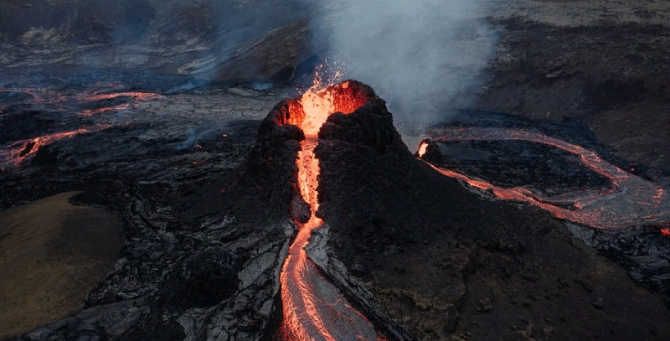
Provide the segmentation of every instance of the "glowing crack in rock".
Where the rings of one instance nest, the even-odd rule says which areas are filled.
[[[452,178],[458,179],[479,190],[490,192],[498,198],[528,203],[548,211],[558,218],[584,225],[604,229],[614,229],[651,224],[657,224],[670,221],[670,200],[665,189],[653,183],[625,171],[609,163],[588,149],[540,133],[514,129],[492,128],[453,128],[435,130],[434,141],[483,140],[514,140],[534,142],[555,147],[579,156],[583,164],[593,171],[611,180],[611,187],[598,190],[578,191],[551,197],[547,197],[523,187],[503,188],[482,180],[473,178],[455,171],[432,166],[439,172]],[[559,205],[572,205],[572,208],[564,208]]]

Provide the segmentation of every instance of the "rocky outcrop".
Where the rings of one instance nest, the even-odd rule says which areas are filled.
[[[329,230],[329,225],[324,225],[314,231],[306,249],[308,256],[324,273],[330,281],[339,289],[343,291],[345,295],[360,311],[364,312],[366,317],[378,328],[383,331],[384,335],[392,340],[415,340],[415,337],[411,335],[398,324],[389,319],[388,315],[381,311],[376,303],[376,299],[371,291],[355,277],[351,275],[344,264],[336,259],[334,253],[328,248]]]
[[[429,163],[433,164],[440,165],[444,163],[444,158],[437,143],[430,139],[424,139],[420,144],[420,150],[416,152],[414,156],[422,159]],[[422,151],[424,154],[420,155]],[[423,147],[425,150],[421,150]]]
[[[458,317],[457,306],[464,296],[465,288],[461,274],[470,262],[467,257],[455,258],[453,263],[444,263],[450,274],[439,281],[447,280],[450,293],[439,298],[429,296],[417,289],[417,282],[399,284],[393,273],[401,273],[405,271],[393,261],[399,248],[399,240],[406,230],[421,229],[406,220],[390,223],[388,215],[390,207],[384,204],[391,202],[403,208],[396,212],[417,218],[421,213],[413,211],[408,205],[415,197],[409,193],[422,190],[410,188],[418,180],[415,176],[428,175],[426,166],[412,156],[393,125],[393,118],[382,99],[373,98],[351,114],[332,114],[319,132],[320,143],[315,150],[320,162],[321,171],[319,188],[320,208],[316,215],[323,216],[329,227],[318,230],[309,248],[309,255],[336,285],[390,337],[398,339],[423,339],[431,333],[444,334],[445,326],[454,326]],[[389,260],[383,271],[379,268],[381,259]]]

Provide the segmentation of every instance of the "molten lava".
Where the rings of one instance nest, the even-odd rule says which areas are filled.
[[[79,115],[85,117],[112,111],[116,111],[128,109],[130,107],[128,103],[124,103],[119,105],[111,107],[107,107],[95,109],[91,109],[82,111]]]
[[[41,136],[36,138],[17,141],[10,144],[4,149],[0,151],[0,169],[3,170],[9,166],[17,166],[22,162],[30,158],[35,155],[40,147],[47,145],[59,140],[72,137],[80,134],[97,132],[111,127],[107,125],[97,125],[79,129],[72,131],[56,133]]]
[[[33,98],[29,101],[24,101],[24,103],[46,105],[56,106],[54,107],[68,109],[85,102],[93,102],[123,97],[127,97],[133,100],[134,105],[140,102],[162,98],[163,96],[157,93],[125,91],[126,92],[111,92],[102,94],[97,92],[90,91],[74,94],[66,94],[54,89],[28,88],[0,88],[0,99],[2,93],[17,94],[27,94]],[[128,102],[123,104],[95,109],[85,110],[78,115],[87,116],[114,110],[123,110],[129,108]],[[106,91],[115,91],[123,87],[116,84],[98,84],[96,88],[112,86]]]
[[[314,214],[318,209],[318,185],[319,163],[314,153],[314,149],[318,143],[317,133],[330,114],[336,112],[351,113],[366,102],[367,98],[350,87],[350,83],[346,82],[320,89],[320,85],[318,81],[300,99],[291,103],[288,115],[280,124],[293,124],[302,128],[307,138],[301,143],[302,149],[297,160],[299,189],[301,196],[311,207],[311,215],[308,222],[304,224],[296,223],[299,227],[298,235],[291,246],[280,276],[284,317],[280,332],[282,338],[286,340],[374,340],[378,338],[374,329],[365,317],[348,304],[337,288],[322,277],[315,265],[309,259],[304,249],[314,229],[325,223]]]
[[[115,98],[126,97],[131,99],[132,103],[121,103],[93,109],[89,109],[78,112],[79,116],[86,117],[102,113],[125,110],[144,101],[162,98],[160,94],[145,92],[111,92],[103,94],[91,91],[73,94],[65,94],[57,90],[34,88],[0,88],[0,93],[19,94],[26,94],[31,96],[30,105],[37,104],[44,106],[51,106],[61,109],[65,112],[77,108],[84,102],[92,102]],[[86,127],[71,131],[50,134],[30,139],[15,141],[0,148],[0,171],[17,166],[34,155],[40,147],[61,139],[84,133],[90,133],[111,127],[105,124]],[[108,84],[97,84],[97,87],[111,87],[108,91],[116,91],[123,87],[119,84],[114,83]]]
[[[450,170],[433,167],[442,174],[466,182],[469,186],[491,193],[501,199],[525,202],[548,211],[558,218],[588,226],[604,229],[623,228],[631,226],[660,223],[670,221],[670,200],[662,187],[627,172],[609,163],[588,149],[539,133],[521,130],[496,128],[446,128],[441,131],[435,141],[474,140],[520,140],[549,145],[569,152],[578,156],[586,167],[610,179],[611,187],[595,191],[580,191],[552,197],[543,196],[523,187],[502,188],[485,181],[471,178],[466,175]],[[557,205],[571,204],[573,208],[567,209]]]
[[[419,157],[423,157],[426,153],[428,147],[428,143],[426,142],[421,142],[421,143],[418,150],[418,155]]]
[[[134,99],[143,100],[157,99],[163,97],[160,95],[155,93],[137,92],[117,92],[119,93],[99,94],[86,94],[77,96],[77,100],[83,101],[90,102],[116,98],[121,97],[130,97]]]

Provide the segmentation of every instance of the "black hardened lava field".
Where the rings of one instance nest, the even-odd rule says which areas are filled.
[[[120,1],[108,4],[92,0],[40,1],[0,3],[0,322],[0,340],[33,341],[172,340],[176,341],[503,340],[668,340],[670,333],[670,84],[663,74],[670,66],[670,5],[647,2],[561,1],[364,1]]]

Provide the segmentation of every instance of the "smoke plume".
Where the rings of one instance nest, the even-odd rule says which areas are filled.
[[[329,0],[321,0],[320,16],[314,27],[316,38],[326,42],[331,61],[338,61],[345,65],[346,77],[356,79],[372,85],[379,94],[387,100],[390,108],[401,121],[427,123],[448,108],[462,108],[471,106],[475,93],[484,79],[484,71],[488,57],[496,40],[496,35],[484,20],[485,9],[480,1],[458,0],[342,0],[336,4]]]

